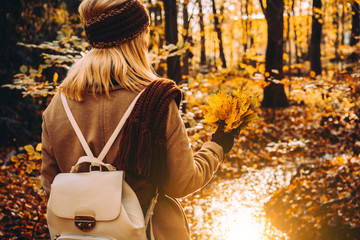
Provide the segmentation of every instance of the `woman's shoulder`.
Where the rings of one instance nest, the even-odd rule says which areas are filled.
[[[180,88],[177,86],[176,82],[170,79],[164,78],[159,78],[155,80],[148,86],[149,90],[149,91],[156,92],[160,99],[169,99],[165,102],[171,101],[169,100],[175,99],[175,101],[179,108],[179,106],[181,101],[182,95]]]
[[[53,97],[43,113],[43,116],[46,117],[56,114],[59,110],[59,106],[62,106],[60,105],[61,99],[60,94],[58,91]]]

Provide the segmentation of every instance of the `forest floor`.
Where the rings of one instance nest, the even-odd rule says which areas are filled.
[[[203,189],[181,200],[188,218],[194,239],[238,239],[240,234],[248,239],[306,239],[300,233],[305,231],[314,239],[355,239],[360,228],[359,210],[360,202],[360,130],[359,73],[336,75],[330,73],[324,80],[296,77],[284,82],[287,95],[291,104],[289,108],[277,109],[257,109],[260,120],[247,130],[240,133],[232,150],[221,165],[213,180]],[[21,153],[12,157],[10,162],[1,161],[0,183],[1,187],[0,238],[13,239],[44,239],[48,237],[45,218],[45,206],[39,179],[39,171],[41,160],[39,147],[27,145]],[[227,72],[204,76],[200,75],[182,86],[186,106],[183,117],[194,152],[211,137],[211,126],[203,123],[202,105],[206,104],[209,95],[219,89],[230,92],[241,86],[246,85],[250,93],[259,97],[260,102],[265,81],[260,78],[251,78]],[[329,238],[329,233],[334,233],[344,238]]]

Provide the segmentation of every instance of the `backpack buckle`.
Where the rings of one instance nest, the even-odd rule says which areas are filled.
[[[76,216],[75,219],[75,226],[82,231],[87,232],[91,230],[91,229],[95,227],[96,223],[96,221],[94,217],[88,216]]]

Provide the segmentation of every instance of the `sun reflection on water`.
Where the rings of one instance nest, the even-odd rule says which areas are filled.
[[[237,240],[241,239],[252,240],[260,240],[262,231],[263,231],[262,226],[258,223],[254,217],[251,209],[244,207],[240,207],[237,211],[233,212],[229,211],[223,217],[219,219],[220,223],[219,225],[219,229],[224,229],[225,231],[224,236],[223,234],[224,239],[231,240]]]
[[[288,184],[291,177],[291,173],[285,172],[280,169],[267,168],[262,170],[250,170],[248,174],[244,174],[241,178],[214,182],[204,189],[196,194],[187,198],[182,201],[184,208],[189,220],[193,240],[202,240],[206,239],[223,240],[264,240],[287,239],[286,235],[276,230],[266,219],[263,210],[263,206],[273,191]]]

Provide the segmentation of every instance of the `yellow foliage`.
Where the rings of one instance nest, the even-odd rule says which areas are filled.
[[[58,78],[58,74],[56,71],[53,76],[53,81],[56,85]]]
[[[235,129],[242,130],[246,129],[250,125],[256,121],[258,117],[254,111],[254,108],[256,104],[256,99],[248,94],[248,92],[243,88],[238,88],[234,93],[228,94],[220,90],[217,94],[212,94],[209,98],[207,106],[203,106],[202,109],[204,113],[204,122],[209,123],[213,125],[213,131],[218,127],[218,125],[221,121],[225,122],[224,131],[226,132],[230,132]]]
[[[24,147],[24,148],[27,152],[29,155],[33,155],[35,152],[34,147],[31,145],[27,145],[25,146]]]
[[[311,78],[315,78],[316,76],[316,75],[315,71],[310,71],[310,76]]]
[[[343,157],[337,156],[333,162],[333,164],[339,165],[343,165],[347,162],[346,161]]]
[[[40,152],[42,148],[42,143],[38,143],[35,149],[36,149],[36,151]]]

